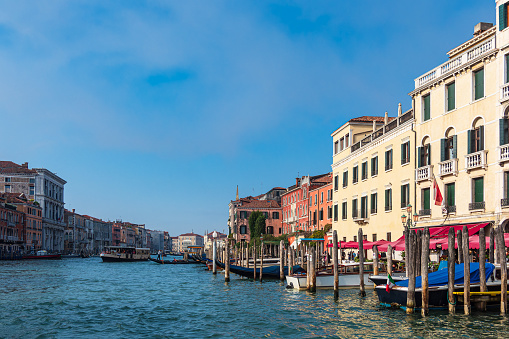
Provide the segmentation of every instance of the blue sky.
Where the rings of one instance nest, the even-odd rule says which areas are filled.
[[[66,208],[107,220],[121,219],[146,224],[149,229],[166,230],[175,235],[192,230],[199,233],[214,229],[227,231],[228,202],[234,198],[237,184],[241,196],[261,194],[276,186],[290,187],[297,176],[330,172],[332,149],[330,133],[353,116],[395,114],[400,101],[405,111],[411,107],[409,95],[415,78],[445,61],[447,51],[471,38],[476,22],[495,22],[495,1],[464,0],[400,1],[181,1],[52,1],[2,1],[0,15],[0,113],[2,124],[2,159],[49,169],[68,181],[65,190]]]

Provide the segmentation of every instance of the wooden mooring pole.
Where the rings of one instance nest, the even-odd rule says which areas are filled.
[[[253,245],[253,279],[256,280],[257,278],[257,272],[256,270],[257,266],[257,258],[256,243],[254,240]]]
[[[497,250],[500,264],[501,276],[501,293],[500,314],[505,315],[507,311],[507,270],[506,251],[504,235],[504,231],[502,226],[498,226],[497,231]]]
[[[337,300],[339,296],[339,283],[338,262],[338,241],[337,232],[335,229],[333,232],[333,245],[332,258],[333,262],[334,284],[334,299]]]
[[[388,245],[387,252],[387,272],[390,276],[391,275],[393,274],[392,269],[393,262],[392,261],[392,246],[390,245]]]
[[[480,292],[487,292],[486,277],[486,246],[485,229],[481,228],[479,232],[479,257],[480,279]],[[478,308],[482,311],[486,311],[487,302],[483,301],[478,304]]]
[[[377,246],[373,246],[372,250],[373,252],[373,275],[378,275],[379,273],[379,263],[378,254],[379,256],[378,248]]]
[[[261,241],[260,252],[260,268],[259,277],[261,283],[262,281],[263,272],[263,268],[264,250],[264,246],[263,241]]]
[[[246,243],[245,255],[246,257],[246,268],[249,268],[250,267],[249,258],[250,260],[249,244],[250,243]]]
[[[281,240],[279,246],[279,252],[280,270],[280,280],[283,281],[285,280],[284,269],[284,252],[283,248],[284,248],[283,240]]]
[[[230,280],[230,259],[229,248],[230,246],[228,238],[227,238],[225,242],[225,251],[224,249],[225,255],[225,282],[229,282]]]
[[[469,243],[469,235],[467,225],[463,226],[462,239],[462,246],[464,266],[464,315],[470,315],[471,311],[470,298],[470,266]],[[459,251],[459,246],[458,249]]]
[[[454,227],[450,227],[448,235],[448,264],[447,262],[448,268],[448,303],[449,313],[455,314],[456,300],[454,294],[455,266],[455,236]]]
[[[359,228],[358,233],[359,253],[359,270],[360,288],[360,292],[359,292],[361,296],[362,297],[366,296],[364,282],[364,259],[363,238],[363,233],[362,228]]]
[[[421,276],[421,266],[422,246],[422,242],[423,234],[422,230],[417,230],[416,235],[416,255],[414,259],[415,261],[415,266],[416,273],[415,271],[415,276]]]
[[[417,253],[417,244],[416,240],[417,236],[415,232],[410,229],[408,233],[409,239],[409,247],[404,249],[408,256],[408,261],[409,267],[407,268],[408,278],[408,286],[407,297],[406,312],[407,314],[414,313],[415,303],[415,273],[416,271],[415,266],[416,262],[415,257]]]
[[[212,272],[214,275],[217,274],[217,263],[216,265],[217,257],[217,243],[215,239],[213,241],[213,259],[212,268]]]
[[[315,250],[317,249],[313,246],[311,246],[310,251],[310,260],[309,265],[311,273],[310,284],[309,292],[316,292],[316,265],[315,267],[316,259],[316,255]]]
[[[493,227],[492,227],[490,231],[490,235],[489,254],[489,262],[493,264],[495,263],[495,244],[495,231]]]
[[[293,268],[295,265],[295,252],[293,248],[289,247],[290,258],[290,262],[289,265],[288,270],[291,275],[293,275],[294,271]]]
[[[422,293],[422,297],[421,316],[427,316],[429,311],[429,295],[428,272],[429,252],[429,248],[430,236],[429,229],[426,227],[423,233],[421,245],[422,250],[420,264],[421,262],[421,269],[420,267],[421,273]]]
[[[409,251],[411,239],[410,240],[410,235],[408,227],[405,227],[404,233],[405,239],[405,274],[408,279],[409,275],[409,268],[410,264],[409,263],[409,259],[410,255],[408,251]]]
[[[463,253],[462,236],[462,232],[463,231],[459,230],[457,232],[457,239],[458,257],[458,263],[461,264],[463,263]]]

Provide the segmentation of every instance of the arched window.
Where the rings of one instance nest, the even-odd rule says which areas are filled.
[[[454,127],[450,127],[446,132],[445,134],[445,138],[441,139],[441,161],[446,161],[450,160],[458,158],[457,157],[457,137],[455,133]]]
[[[430,139],[427,135],[422,141],[422,146],[418,148],[418,167],[421,167],[430,165],[431,155],[430,143]]]
[[[507,107],[505,111],[504,116],[500,121],[499,125],[500,131],[500,146],[505,145],[509,143],[509,107]]]
[[[475,119],[472,125],[472,129],[468,131],[468,152],[469,154],[477,152],[484,150],[484,123],[483,119],[479,117],[479,118]]]

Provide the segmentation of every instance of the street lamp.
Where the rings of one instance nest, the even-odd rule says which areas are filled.
[[[402,223],[405,228],[408,228],[415,227],[418,220],[418,216],[415,212],[412,217],[412,205],[410,204],[406,207],[406,211],[408,215],[404,214],[401,217]],[[410,218],[413,217],[413,220]]]

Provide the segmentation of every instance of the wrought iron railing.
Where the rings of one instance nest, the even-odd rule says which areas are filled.
[[[485,203],[484,201],[482,202],[474,202],[469,204],[469,210],[476,210],[485,209]]]
[[[422,210],[419,211],[419,216],[431,216],[431,209],[424,209]]]

